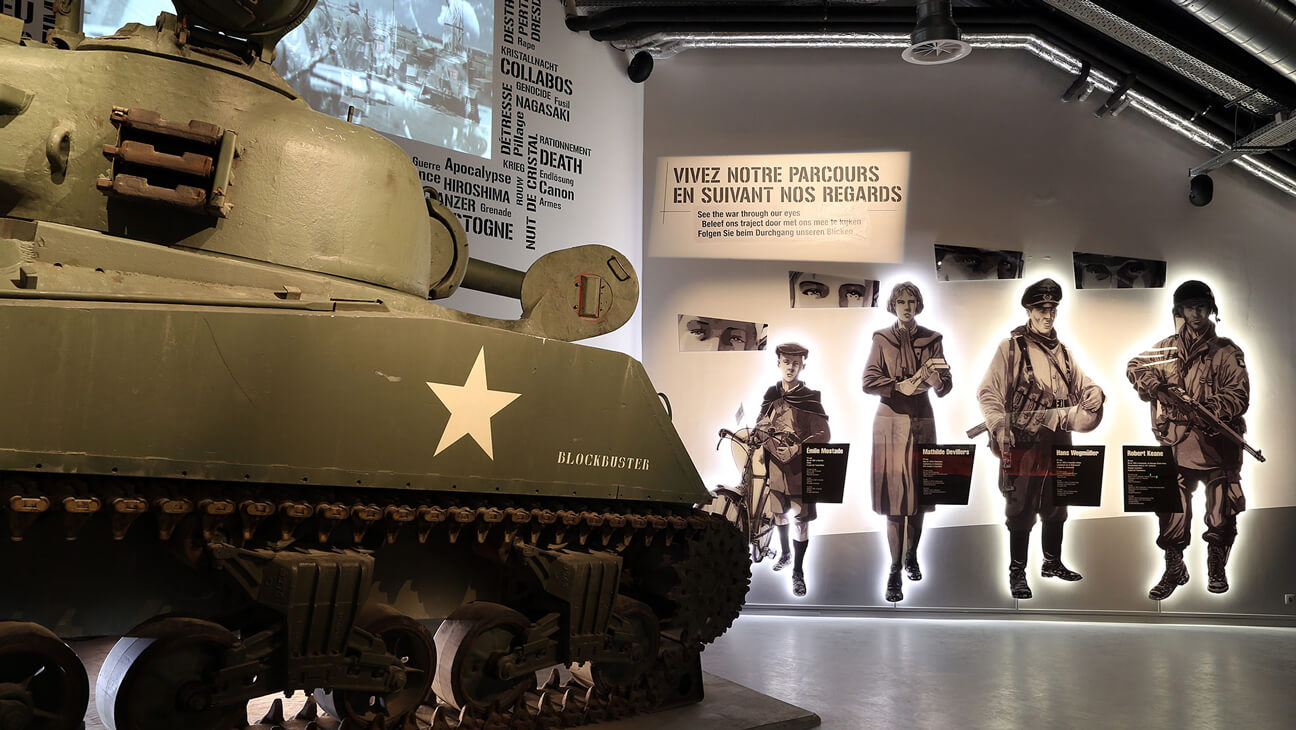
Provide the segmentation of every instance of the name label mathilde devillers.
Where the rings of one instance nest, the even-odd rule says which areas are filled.
[[[650,459],[606,454],[566,451],[558,451],[556,463],[560,465],[571,465],[607,469],[616,469],[638,471],[650,471]]]
[[[877,152],[869,153],[667,157],[659,158],[647,252],[652,256],[775,260],[836,261],[899,263],[903,257],[909,171],[909,152]]]
[[[918,499],[920,504],[968,505],[975,452],[975,445],[932,445],[918,445],[918,456],[915,466],[915,475],[919,492]]]

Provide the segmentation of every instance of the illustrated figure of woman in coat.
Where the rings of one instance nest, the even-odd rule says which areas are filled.
[[[863,378],[863,392],[882,397],[873,426],[872,483],[873,509],[887,518],[887,537],[891,561],[885,596],[889,603],[903,600],[901,571],[902,561],[909,580],[916,581],[923,577],[916,557],[924,516],[933,506],[919,504],[920,490],[915,466],[920,462],[919,445],[936,443],[936,431],[928,390],[934,390],[938,396],[945,396],[952,387],[950,369],[943,356],[942,335],[917,324],[916,317],[924,308],[922,294],[915,284],[905,281],[893,287],[886,309],[897,316],[896,324],[873,333],[872,345]]]

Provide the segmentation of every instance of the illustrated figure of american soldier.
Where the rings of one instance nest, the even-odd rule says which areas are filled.
[[[1090,431],[1100,421],[1104,392],[1085,375],[1053,328],[1062,294],[1060,284],[1048,277],[1027,287],[1020,302],[1028,313],[1028,322],[1012,330],[1008,338],[1000,344],[978,390],[978,399],[991,439],[991,449],[1000,460],[1000,489],[1006,500],[1005,513],[1010,542],[1009,586],[1013,598],[1028,599],[1033,596],[1026,577],[1030,534],[1038,517],[1042,524],[1043,563],[1040,575],[1068,581],[1081,581],[1082,575],[1063,564],[1061,555],[1067,506],[1054,504],[1054,447],[1071,445],[1071,431]]]
[[[1165,569],[1160,581],[1149,591],[1149,598],[1162,601],[1190,579],[1182,554],[1189,544],[1193,491],[1203,483],[1206,496],[1206,530],[1203,537],[1208,546],[1208,591],[1221,594],[1229,589],[1225,568],[1237,533],[1237,515],[1246,508],[1240,480],[1243,445],[1210,420],[1210,413],[1239,436],[1246,430],[1242,416],[1249,408],[1249,379],[1242,350],[1229,339],[1218,336],[1211,316],[1219,313],[1212,291],[1202,281],[1188,280],[1175,289],[1172,308],[1177,333],[1158,342],[1128,362],[1127,375],[1142,400],[1150,402],[1153,432],[1160,443],[1172,448],[1177,470],[1180,512],[1158,513],[1159,531],[1156,543],[1165,553]]]
[[[902,562],[911,582],[921,580],[922,575],[917,556],[925,513],[933,509],[931,505],[919,505],[920,488],[914,471],[919,445],[936,443],[936,429],[928,391],[944,396],[953,387],[950,369],[943,356],[942,334],[918,325],[916,317],[924,308],[921,292],[912,282],[902,282],[894,287],[887,304],[887,310],[896,315],[896,324],[873,333],[871,349],[863,376],[863,392],[882,398],[873,421],[872,492],[874,511],[887,517],[887,538],[891,561],[884,597],[889,603],[903,600],[901,570]]]
[[[816,504],[803,502],[802,443],[826,443],[830,437],[827,415],[822,405],[820,392],[807,387],[799,378],[808,356],[808,348],[796,343],[786,343],[776,346],[775,353],[781,375],[780,381],[765,391],[756,428],[763,436],[763,447],[773,504],[774,520],[779,533],[781,553],[773,568],[778,572],[793,564],[792,581],[794,595],[805,596],[807,589],[804,576],[803,563],[809,541],[809,522],[817,518]],[[792,542],[793,550],[789,549],[789,512],[795,510],[795,538]]]

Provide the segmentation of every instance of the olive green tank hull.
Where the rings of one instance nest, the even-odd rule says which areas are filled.
[[[261,3],[185,2],[150,26],[130,24],[108,38],[86,39],[62,23],[51,47],[23,46],[12,22],[0,22],[0,400],[0,673],[0,718],[36,706],[60,728],[78,728],[87,707],[85,668],[56,635],[123,634],[96,680],[95,702],[109,730],[235,730],[248,699],[304,689],[355,729],[404,726],[433,710],[432,727],[558,728],[700,699],[700,648],[727,629],[742,605],[751,573],[746,547],[732,525],[694,508],[709,496],[641,365],[623,354],[569,343],[613,331],[631,319],[639,282],[626,257],[598,243],[548,252],[522,273],[472,260],[462,226],[421,182],[404,152],[375,132],[313,112],[270,66],[275,39],[310,12],[314,0]],[[521,317],[503,321],[438,307],[461,286],[516,298]],[[585,685],[535,685],[536,672],[565,664]],[[418,620],[440,624],[434,638]]]
[[[311,312],[11,299],[0,306],[0,392],[14,417],[0,421],[0,469],[168,478],[647,500],[693,504],[708,497],[640,364],[619,353],[509,333],[471,324],[374,312]]]

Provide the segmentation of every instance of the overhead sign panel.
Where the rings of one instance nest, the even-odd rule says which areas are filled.
[[[876,152],[837,154],[659,157],[649,238],[649,255],[666,257],[893,263],[902,261],[908,192],[909,152]]]

